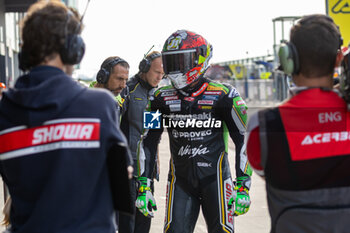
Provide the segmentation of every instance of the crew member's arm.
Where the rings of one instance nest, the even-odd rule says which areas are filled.
[[[144,133],[142,136],[142,143],[140,143],[140,146],[143,146],[143,150],[138,150],[144,152],[145,161],[144,164],[144,169],[139,169],[138,173],[138,176],[143,176],[152,179],[154,174],[153,174],[156,163],[158,150],[158,146],[161,139],[161,137],[163,130],[163,126],[161,120],[160,122],[160,129],[144,129]],[[145,110],[145,111],[150,112],[155,112],[159,111],[159,114],[161,114],[161,107],[157,100],[152,97],[147,106]],[[142,156],[138,156],[139,159]],[[161,119],[161,115],[160,118],[158,119]],[[141,161],[137,161],[140,162],[141,164]]]
[[[156,203],[152,193],[153,193],[150,186],[151,180],[153,179],[154,171],[156,164],[157,155],[158,151],[158,145],[160,141],[163,130],[162,124],[160,124],[160,129],[153,129],[145,130],[145,132],[142,136],[142,143],[139,145],[143,147],[138,149],[138,154],[138,172],[137,170],[139,185],[138,196],[136,201],[136,205],[140,212],[142,212],[145,216],[150,217],[155,216],[152,210],[157,210]],[[159,109],[156,100],[154,100],[149,102],[148,106],[145,111],[155,111]],[[143,160],[139,159],[143,157]],[[143,151],[144,155],[141,154]]]
[[[129,137],[126,133],[126,129],[128,129],[128,124],[124,122],[122,122],[122,117],[127,114],[126,112],[128,108],[129,102],[129,91],[128,86],[126,86],[119,95],[115,97],[115,99],[117,103],[117,115],[118,125],[124,134],[128,141],[128,137]],[[134,164],[133,159],[130,152],[130,157],[131,161],[129,161],[128,166],[129,164],[128,169],[131,173],[130,176],[133,177],[133,171],[134,169],[132,165]]]
[[[119,107],[120,113],[120,118],[122,117],[127,110],[127,109],[129,102],[129,88],[127,87],[122,90],[122,91],[116,98]]]

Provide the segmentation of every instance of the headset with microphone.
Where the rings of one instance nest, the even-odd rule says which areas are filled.
[[[112,70],[114,66],[118,65],[116,64],[124,63],[129,64],[123,59],[118,57],[112,59],[106,63],[101,65],[101,67],[96,76],[96,81],[101,84],[106,84],[108,81]]]
[[[154,53],[149,56],[148,55],[151,50],[154,46],[154,44],[149,50],[144,56],[144,57],[140,63],[139,64],[139,71],[142,73],[147,73],[149,70],[151,66],[152,61],[157,58],[160,57],[161,57],[161,53],[155,52],[157,53]]]

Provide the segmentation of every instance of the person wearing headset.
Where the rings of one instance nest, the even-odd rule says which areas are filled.
[[[74,65],[80,63],[86,47],[81,36],[82,26],[82,19],[76,11],[68,8],[61,1],[40,1],[32,4],[24,18],[21,30],[22,44],[19,60],[20,68],[26,73],[17,79],[15,86],[4,93],[0,105],[0,174],[8,188],[12,201],[10,213],[10,232],[24,232],[28,233],[41,232],[74,233],[78,232],[91,233],[115,233],[114,212],[118,209],[132,213],[134,205],[131,201],[126,161],[129,155],[127,147],[127,143],[117,125],[116,102],[109,91],[84,88],[68,75]]]
[[[249,161],[256,173],[265,178],[268,204],[271,221],[271,233],[318,233],[335,232],[342,233],[349,232],[350,224],[350,178],[350,132],[350,117],[346,103],[337,90],[333,89],[333,76],[334,68],[340,66],[343,56],[341,51],[342,39],[339,29],[330,17],[322,14],[303,16],[290,30],[290,41],[281,46],[278,54],[282,70],[291,77],[296,86],[293,90],[293,96],[277,107],[260,111],[251,117],[248,124],[248,133],[247,152]]]
[[[128,79],[129,75],[129,65],[127,61],[123,59],[118,56],[110,56],[105,59],[102,63],[98,72],[96,76],[96,80],[90,84],[90,87],[97,88],[103,88],[110,91],[114,96],[115,100],[119,103],[120,99],[120,94],[123,89],[126,88],[125,96],[128,93],[126,83]],[[128,170],[130,175],[129,177],[131,180],[133,171],[132,160],[128,161]],[[119,220],[119,212],[116,212],[116,230],[118,230]],[[120,108],[119,104],[117,104],[118,121],[117,126],[120,122]]]
[[[126,86],[126,82],[128,81],[129,73],[129,66],[128,62],[121,58],[117,56],[112,56],[105,59],[101,65],[100,69],[96,76],[96,81],[89,86],[104,88],[112,92],[112,93],[116,98]]]
[[[134,179],[132,180],[133,200],[136,201],[136,205],[146,198],[145,192],[139,191],[144,187],[148,180],[143,180],[138,178],[144,167],[144,153],[142,148],[138,149],[141,143],[144,131],[143,126],[143,113],[148,103],[149,99],[153,94],[154,90],[162,79],[164,75],[161,56],[160,52],[154,51],[145,56],[139,64],[139,72],[127,82],[127,87],[122,92],[120,96],[119,102],[121,109],[121,126],[120,126],[128,141],[131,152],[134,162]],[[148,214],[137,211],[134,216],[128,216],[121,213],[119,216],[119,233],[129,232],[134,233],[149,232],[151,223],[151,219],[153,213]],[[153,193],[153,179],[149,179],[149,185],[150,189],[147,197],[151,198],[154,202]],[[157,176],[157,168],[153,167],[153,177]]]

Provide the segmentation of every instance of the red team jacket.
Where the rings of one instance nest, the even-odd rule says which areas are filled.
[[[278,107],[261,111],[251,117],[248,126],[248,133],[247,152],[250,163],[257,173],[266,178],[267,194],[272,228],[271,232],[336,232],[349,232],[350,224],[348,220],[350,216],[350,116],[345,102],[336,92],[318,88],[312,88],[300,92]]]

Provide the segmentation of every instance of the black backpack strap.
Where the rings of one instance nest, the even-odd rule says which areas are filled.
[[[261,151],[261,164],[264,169],[265,169],[267,161],[268,155],[268,142],[267,138],[266,119],[266,112],[270,110],[269,109],[265,109],[258,112],[259,130],[260,145]]]

